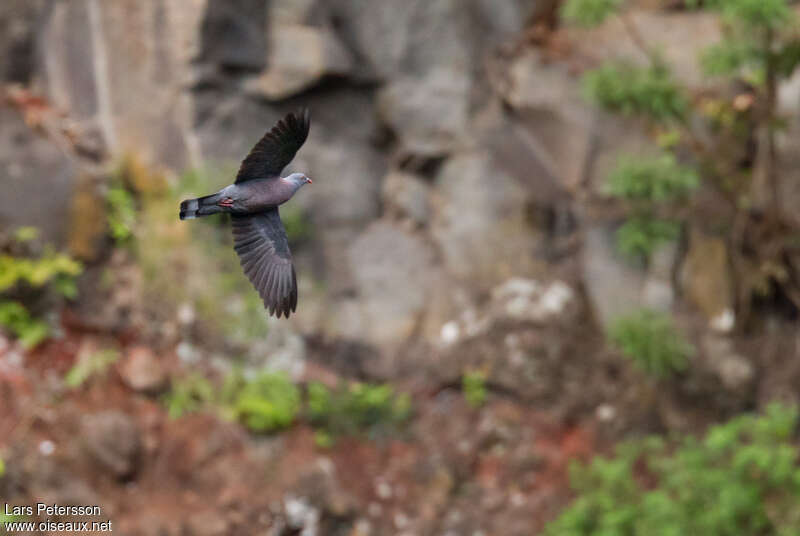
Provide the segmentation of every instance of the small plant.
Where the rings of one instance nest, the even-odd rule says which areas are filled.
[[[678,222],[647,217],[631,217],[616,230],[617,249],[623,254],[632,259],[647,259],[661,246],[677,239],[680,234],[680,226]]]
[[[120,355],[118,351],[114,349],[104,349],[98,351],[89,353],[81,357],[77,363],[69,370],[64,379],[66,385],[73,389],[78,388],[89,379],[98,375],[104,374],[110,366],[118,360]]]
[[[308,415],[312,423],[319,428],[318,432],[317,443],[330,444],[336,436],[357,434],[364,431],[373,434],[391,431],[409,418],[411,411],[411,402],[407,394],[396,394],[394,390],[389,384],[373,385],[362,383],[355,383],[332,390],[320,383],[313,383],[308,386]]]
[[[486,373],[482,371],[468,371],[463,374],[462,379],[462,389],[465,398],[469,405],[475,408],[482,406],[486,401],[487,397],[486,378]]]
[[[679,164],[674,155],[667,153],[663,153],[655,157],[647,158],[639,157],[635,158],[631,157],[623,158],[609,176],[607,184],[607,192],[613,196],[631,201],[639,201],[656,203],[683,200],[690,196],[700,183],[699,177],[695,169]]]
[[[122,243],[126,241],[132,236],[136,222],[136,209],[135,200],[132,194],[123,186],[115,186],[109,189],[106,199],[108,207],[107,210],[107,218],[111,235],[115,242]]]
[[[49,284],[60,294],[71,299],[77,292],[74,278],[82,272],[82,265],[65,254],[57,254],[50,248],[45,248],[43,254],[37,258],[18,257],[6,254],[0,254],[0,293],[8,291],[21,284],[25,284],[34,288],[41,288]]]
[[[34,242],[38,237],[38,229],[31,227],[20,227],[11,234],[11,241],[3,245],[4,252],[0,252],[0,326],[4,327],[18,338],[23,347],[31,349],[49,336],[49,326],[41,320],[33,316],[20,298],[33,291],[44,291],[51,290],[57,294],[67,298],[74,298],[77,293],[76,277],[82,272],[81,264],[66,255],[57,253],[49,246],[38,251]]]
[[[571,22],[586,26],[594,26],[601,23],[619,8],[624,0],[570,0],[564,4],[562,11],[564,18]]]
[[[620,445],[613,458],[597,457],[588,464],[575,463],[570,467],[571,481],[577,497],[543,533],[547,536],[648,536],[693,534],[715,536],[759,535],[776,536],[800,533],[800,519],[796,506],[800,500],[800,467],[794,438],[798,415],[796,408],[772,404],[763,416],[744,415],[712,428],[702,441],[688,436],[675,446],[655,438]]]
[[[176,419],[188,413],[196,411],[214,400],[214,388],[210,381],[198,373],[194,373],[181,379],[173,381],[171,388],[163,397],[163,401],[167,409],[170,418]]]
[[[655,60],[649,67],[638,67],[622,62],[610,62],[587,74],[583,80],[584,92],[589,100],[609,110],[627,115],[636,115],[649,117],[656,121],[663,122],[671,120],[678,121],[682,120],[688,109],[688,99],[674,80],[668,67],[659,60]]]
[[[662,378],[686,369],[688,365],[688,359],[694,352],[692,345],[685,340],[675,327],[670,316],[664,313],[644,309],[616,320],[610,328],[608,335],[611,341],[620,348],[621,352],[636,363],[639,367],[652,376]]]
[[[673,203],[685,200],[699,185],[699,177],[696,171],[691,167],[680,165],[672,154],[664,153],[656,157],[648,158],[622,158],[617,167],[609,176],[606,190],[609,195],[632,203],[629,219],[617,230],[617,244],[620,251],[630,257],[647,259],[660,245],[676,240],[680,233],[681,225],[680,221],[660,219],[652,215],[658,203]]]
[[[21,303],[14,301],[0,301],[0,325],[8,329],[19,341],[23,348],[29,349],[34,347],[48,337],[49,333],[49,326],[43,321],[33,318],[28,311]]]
[[[300,409],[301,400],[299,390],[284,373],[263,372],[251,380],[245,382],[235,396],[232,407],[237,418],[252,431],[261,432],[273,432],[287,427],[292,424]]]

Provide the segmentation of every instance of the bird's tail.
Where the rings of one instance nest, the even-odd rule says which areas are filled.
[[[216,204],[222,196],[220,193],[210,195],[194,199],[185,200],[181,202],[180,209],[180,220],[191,219],[216,213],[223,212],[223,209]]]

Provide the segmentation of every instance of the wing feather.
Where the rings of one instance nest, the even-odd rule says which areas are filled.
[[[288,114],[263,136],[243,161],[238,172],[235,183],[241,183],[249,180],[270,178],[279,176],[281,172],[291,161],[296,153],[306,140],[310,129],[310,118],[308,108],[301,111]]]
[[[251,215],[232,215],[234,246],[245,273],[259,294],[266,308],[271,315],[288,317],[296,308],[298,291],[295,271],[293,266],[287,236],[276,207],[265,212]]]

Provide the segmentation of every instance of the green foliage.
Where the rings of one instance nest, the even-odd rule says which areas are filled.
[[[120,355],[117,350],[108,348],[93,352],[83,355],[75,365],[69,370],[64,379],[66,385],[73,389],[79,387],[90,378],[94,376],[104,374],[110,366],[114,364],[119,359]]]
[[[5,474],[6,470],[5,461],[0,456],[0,478],[2,478]]]
[[[650,205],[685,199],[699,186],[700,180],[698,174],[693,168],[679,164],[673,154],[665,153],[654,157],[640,158],[627,157],[622,160],[608,178],[606,192],[613,196],[640,204],[638,212],[633,214],[617,231],[617,242],[619,250],[628,256],[647,258],[661,245],[679,238],[680,224],[674,221],[654,218],[651,214]]]
[[[797,409],[772,404],[763,416],[744,415],[711,429],[702,441],[689,436],[673,449],[656,438],[620,446],[613,458],[597,457],[588,465],[574,464],[571,468],[571,481],[578,498],[543,532],[547,536],[675,536],[693,534],[708,536],[732,536],[755,534],[764,536],[800,534],[800,517],[795,506],[800,502],[800,468],[798,464],[798,451],[793,441],[798,415]]]
[[[50,288],[64,297],[73,298],[78,293],[75,278],[83,271],[80,263],[63,254],[59,254],[47,246],[39,256],[24,257],[6,253],[0,254],[0,325],[6,328],[18,338],[23,347],[31,349],[49,336],[49,328],[46,323],[32,316],[20,300],[4,299],[1,294],[22,291],[25,287],[37,289]],[[31,254],[35,250],[30,243],[38,238],[38,229],[31,227],[20,227],[13,232],[11,250],[23,250]]]
[[[481,371],[466,371],[462,377],[462,389],[465,398],[469,405],[476,408],[481,406],[485,403],[487,398],[486,379],[486,374]]]
[[[609,339],[620,348],[622,353],[650,375],[661,378],[683,370],[688,366],[688,359],[694,352],[694,348],[679,332],[668,314],[644,309],[632,314],[615,319],[608,332]]]
[[[214,388],[210,381],[198,373],[193,373],[181,379],[173,380],[171,388],[163,397],[163,402],[167,408],[170,418],[176,419],[188,413],[196,411],[214,400]]]
[[[721,76],[734,74],[745,65],[756,63],[762,58],[755,43],[746,40],[724,39],[722,41],[707,48],[701,55],[701,64],[705,72],[712,76]]]
[[[287,427],[292,424],[300,409],[300,393],[298,389],[284,373],[277,373],[263,372],[251,380],[245,381],[235,395],[232,407],[237,418],[250,429],[257,432],[273,432]]]
[[[584,26],[595,26],[601,23],[609,16],[615,13],[619,9],[622,4],[623,0],[569,0],[563,5],[561,14],[567,21]]]
[[[730,24],[740,23],[752,28],[767,28],[776,29],[787,25],[794,21],[793,13],[786,0],[706,0],[707,6],[720,12],[724,20]]]
[[[647,259],[662,245],[676,240],[680,234],[680,224],[674,221],[657,219],[648,217],[631,217],[616,230],[617,247],[621,253],[633,259]]]
[[[734,75],[740,70],[750,68],[763,84],[763,72],[769,62],[780,76],[790,77],[800,60],[800,37],[793,29],[797,19],[786,0],[713,0],[706,3],[708,7],[721,13],[725,26],[725,34],[721,42],[708,48],[701,56],[702,63],[706,71],[712,75]],[[768,45],[765,44],[768,39],[772,42]]]
[[[639,67],[623,62],[608,62],[602,66],[587,73],[583,79],[584,90],[588,99],[607,110],[624,114],[645,116],[657,121],[682,120],[688,111],[688,101],[682,89],[676,84],[668,67],[659,61],[647,67]]]
[[[24,243],[31,242],[35,240],[39,237],[39,229],[35,227],[29,226],[21,226],[14,231],[13,236],[14,240],[18,243]]]
[[[622,159],[608,178],[607,190],[610,195],[630,200],[639,201],[659,202],[672,201],[688,197],[699,185],[700,181],[698,174],[693,168],[679,164],[673,154],[665,153],[654,157],[627,157]]]
[[[124,242],[132,236],[136,222],[136,207],[133,195],[124,186],[115,186],[109,189],[106,199],[108,207],[107,210],[107,218],[112,237],[118,243]]]
[[[356,434],[360,432],[377,433],[394,429],[409,418],[411,411],[411,403],[408,394],[396,394],[393,387],[387,384],[373,385],[362,383],[353,383],[346,387],[342,386],[332,391],[320,383],[313,383],[308,386],[308,414],[311,422],[322,430],[318,443],[331,443],[335,436]]]
[[[66,297],[71,298],[76,295],[75,277],[81,273],[82,267],[80,263],[63,254],[56,253],[50,248],[46,248],[43,254],[37,258],[25,258],[4,254],[0,255],[0,294],[22,283],[38,289],[50,283],[58,292]]]
[[[234,371],[225,377],[221,391],[217,392],[211,381],[198,374],[193,374],[173,383],[172,388],[164,397],[164,401],[172,418],[177,418],[205,407],[215,407],[227,416],[240,421],[251,430],[257,432],[273,432],[289,426],[294,420],[300,408],[300,392],[284,373],[263,372],[250,379],[246,378],[240,371]]]
[[[19,341],[24,348],[29,349],[34,347],[48,337],[49,333],[49,328],[47,324],[39,320],[32,317],[28,311],[21,303],[14,301],[0,301],[0,325],[8,329]]]

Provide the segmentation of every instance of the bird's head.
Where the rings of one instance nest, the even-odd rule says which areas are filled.
[[[293,173],[288,176],[285,180],[293,184],[298,189],[306,184],[311,184],[312,180],[309,177],[302,173]]]

